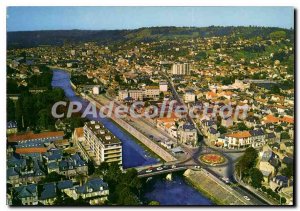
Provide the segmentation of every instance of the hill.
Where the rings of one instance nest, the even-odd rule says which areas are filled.
[[[274,27],[257,27],[253,26],[245,27],[243,26],[239,27],[227,26],[229,27],[213,26],[208,27],[153,27],[130,30],[69,30],[31,31],[7,32],[7,45],[8,49],[15,48],[22,48],[35,47],[41,45],[62,45],[65,43],[91,42],[96,42],[100,44],[104,44],[114,42],[119,42],[131,40],[132,41],[154,41],[166,39],[185,39],[206,37],[235,35],[236,38],[250,38],[259,36],[263,38],[268,38],[271,33],[279,30],[286,32],[288,38],[292,40],[294,39],[294,29],[285,29]]]

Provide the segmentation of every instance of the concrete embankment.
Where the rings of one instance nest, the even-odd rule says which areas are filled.
[[[158,145],[152,141],[147,137],[136,129],[127,123],[127,122],[120,118],[115,118],[113,114],[110,118],[116,123],[133,136],[143,144],[156,154],[166,162],[170,162],[178,160],[168,152]],[[101,102],[96,101],[92,98],[88,96],[85,96],[86,100],[87,100],[93,103],[99,108],[102,106]]]
[[[189,169],[185,171],[184,175],[187,181],[195,188],[212,201],[216,204],[219,205],[247,205],[247,204],[233,189],[229,187],[224,184],[221,184],[221,182],[214,178],[215,177],[207,172],[208,171],[202,170],[193,170]]]

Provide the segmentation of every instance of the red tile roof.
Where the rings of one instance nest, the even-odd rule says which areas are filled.
[[[236,133],[230,134],[225,135],[228,137],[239,138],[246,138],[251,137],[251,133],[250,135],[249,131],[241,131]]]
[[[8,142],[16,142],[28,140],[39,139],[45,138],[58,137],[62,137],[64,136],[64,132],[62,131],[59,131],[55,132],[46,132],[35,134],[32,132],[28,132],[21,134],[15,134],[8,136]]]
[[[81,128],[75,128],[75,132],[78,138],[79,137],[83,137],[84,136],[83,131],[83,127],[79,127]]]
[[[37,153],[43,153],[47,152],[47,148],[41,147],[37,147],[39,148],[17,148],[15,152],[18,154],[22,154]]]
[[[294,118],[293,117],[285,116],[282,118],[281,117],[281,121],[289,123],[294,124]]]

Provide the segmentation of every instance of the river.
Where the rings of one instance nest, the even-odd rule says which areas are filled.
[[[199,193],[199,192],[185,182],[182,176],[174,176],[173,181],[168,181],[160,177],[155,177],[151,183],[152,187],[145,192],[144,197],[148,200],[152,200],[159,201],[161,205],[211,205],[212,202]],[[123,168],[127,168],[154,164],[160,161],[153,157],[152,158],[151,154],[138,144],[136,142],[132,137],[120,128],[120,127],[110,120],[106,118],[95,118],[91,116],[86,117],[91,120],[95,120],[99,121],[117,137],[122,142],[123,148],[123,153],[122,157],[123,161]],[[71,101],[81,102],[83,106],[83,110],[87,106],[87,102],[79,96],[76,95],[72,88],[70,84],[70,74],[62,70],[54,69],[53,72],[52,87],[59,88],[63,89],[67,98]]]

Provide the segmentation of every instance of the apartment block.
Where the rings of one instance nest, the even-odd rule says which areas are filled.
[[[89,121],[91,122],[86,123],[83,128],[85,141],[81,143],[83,147],[82,147],[86,152],[90,159],[94,161],[96,165],[100,165],[103,162],[109,163],[117,161],[120,166],[122,163],[122,143],[107,129],[99,122],[93,121]]]

